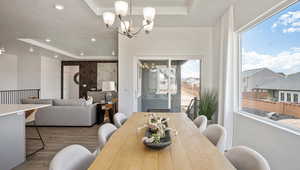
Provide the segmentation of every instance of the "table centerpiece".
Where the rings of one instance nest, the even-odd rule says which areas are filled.
[[[147,121],[142,128],[146,128],[145,135],[142,139],[143,144],[149,148],[157,150],[162,149],[168,146],[172,143],[171,137],[171,133],[172,131],[176,133],[174,134],[177,135],[177,131],[169,127],[168,124],[169,118],[166,118],[158,116],[154,113],[151,113],[146,116],[148,116]]]

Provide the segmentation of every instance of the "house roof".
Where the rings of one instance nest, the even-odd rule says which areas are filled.
[[[265,69],[268,69],[266,68],[257,68],[259,69],[254,69],[243,71],[242,74],[243,77],[250,77],[259,72]]]
[[[281,90],[299,91],[300,91],[300,72],[297,73],[289,75],[286,77],[277,78],[267,82],[257,87],[257,89],[264,89]]]

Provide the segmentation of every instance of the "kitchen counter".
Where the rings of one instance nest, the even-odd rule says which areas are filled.
[[[25,120],[25,111],[51,106],[47,104],[0,104],[0,170],[8,170],[12,169],[18,165],[25,161],[26,151],[25,153],[26,148],[25,141],[26,136],[25,129],[26,125]]]
[[[0,117],[3,116],[5,116],[17,113],[18,112],[24,112],[30,110],[46,107],[50,106],[51,105],[43,104],[0,104]]]

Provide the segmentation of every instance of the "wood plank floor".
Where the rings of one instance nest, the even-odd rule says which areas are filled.
[[[58,151],[67,146],[73,144],[79,144],[84,146],[92,152],[96,149],[97,145],[97,132],[100,125],[96,125],[92,127],[38,127],[44,140],[46,145],[45,149],[37,153],[29,158],[22,164],[13,169],[16,170],[49,170],[49,164],[51,160]],[[26,149],[27,153],[41,146],[40,141],[30,140],[26,140]],[[37,133],[33,127],[26,127],[26,137],[37,137]]]

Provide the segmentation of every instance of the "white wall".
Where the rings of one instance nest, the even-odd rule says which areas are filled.
[[[41,71],[41,57],[36,55],[31,54],[24,54],[21,56],[20,54],[18,57],[18,89],[40,89],[41,87],[41,75],[40,77]]]
[[[6,54],[0,55],[0,90],[26,89],[41,89],[41,98],[60,98],[60,93],[61,89],[60,88],[61,74],[60,69],[61,71],[61,61],[53,58],[47,57],[43,57],[31,54],[26,54],[18,55],[19,56]]]
[[[0,90],[14,90],[18,88],[17,86],[18,82],[18,57],[14,55],[2,54],[4,55],[0,55]]]
[[[202,79],[204,87],[209,87],[211,83],[210,77],[211,71],[208,71],[209,68],[206,59],[211,56],[212,36],[212,28],[187,28],[156,28],[148,35],[144,35],[143,33],[132,39],[128,39],[123,36],[119,36],[119,106],[119,111],[130,115],[135,110],[134,106],[135,96],[134,88],[136,85],[136,61],[138,57],[185,57],[189,56],[201,59],[202,57]]]
[[[240,114],[235,114],[235,124],[234,145],[244,145],[254,149],[260,153],[266,158],[270,165],[272,170],[299,170],[299,165],[300,157],[299,159],[300,145],[300,134],[296,134],[269,124],[260,121]]]
[[[52,58],[43,56],[42,58],[41,56],[41,98],[60,98],[61,96],[60,91],[61,93],[61,61],[57,59]]]

